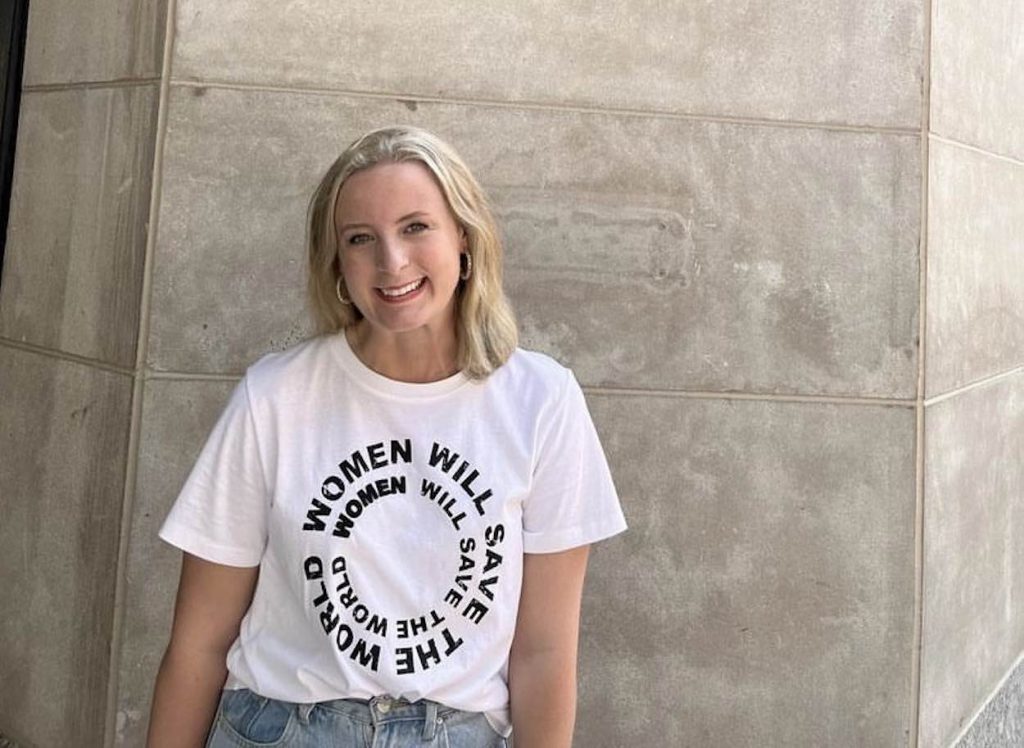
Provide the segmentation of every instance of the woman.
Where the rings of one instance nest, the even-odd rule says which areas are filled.
[[[579,609],[588,545],[625,529],[614,487],[578,384],[570,372],[545,356],[517,349],[514,321],[502,291],[500,241],[481,189],[457,154],[433,135],[412,127],[369,132],[350,146],[329,169],[311,201],[308,224],[310,297],[321,335],[254,364],[234,392],[160,532],[162,538],[185,551],[172,633],[157,679],[149,735],[150,746],[219,745],[346,746],[502,746],[513,730],[517,748],[570,745],[573,728]]]

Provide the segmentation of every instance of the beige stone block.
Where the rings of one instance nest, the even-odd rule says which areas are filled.
[[[178,5],[174,75],[181,78],[377,92],[396,95],[528,102],[841,123],[917,127],[920,121],[924,7],[920,0],[800,0],[783,3],[554,3],[537,0],[501,3],[461,0],[439,3],[377,5],[371,12],[356,2],[218,3],[205,0],[181,0]]]
[[[580,651],[580,701],[576,745],[600,748],[627,746],[904,746],[912,716],[911,685],[914,606],[914,415],[913,408],[807,403],[593,395],[588,400],[610,461],[630,530],[593,549],[585,594]]]
[[[102,745],[114,605],[114,595],[132,385],[129,377],[0,345],[0,377],[5,395],[0,400],[0,576],[0,727],[39,746]]]
[[[1024,364],[1024,165],[935,140],[930,146],[929,193],[929,223],[927,304],[926,389],[930,397]]]
[[[55,0],[34,0],[30,3],[24,69],[24,84],[32,85],[147,78],[158,77],[161,73],[166,22],[167,0],[77,0],[70,2]]]
[[[16,161],[0,302],[0,336],[124,366],[134,365],[148,218],[157,102],[156,87],[140,87],[27,93],[22,99]]]
[[[1017,373],[927,407],[925,416],[924,583],[921,673],[920,742],[921,746],[947,746],[980,707],[1024,649],[1024,629],[1021,625],[1021,602],[1024,598],[1024,434],[1024,374]]]
[[[127,748],[144,745],[154,681],[170,632],[178,580],[181,552],[159,539],[157,533],[234,386],[233,382],[217,381],[149,380],[146,384],[141,428],[136,497],[132,515],[125,583],[125,611],[119,672],[118,704],[115,745]]]
[[[969,0],[943,0],[931,3],[933,9],[931,67],[930,128],[938,134],[1024,161],[1024,28],[1024,6],[1017,0],[990,0],[984,3],[976,3]]]
[[[526,346],[543,350],[573,366],[585,383],[613,386],[842,394],[911,397],[915,389],[920,181],[918,137],[697,122],[672,119],[185,87],[172,94],[153,291],[152,365],[163,370],[239,372],[265,349],[285,346],[308,332],[303,305],[305,204],[322,171],[355,136],[372,127],[404,122],[429,127],[456,144],[492,195],[507,238],[508,288],[518,309]]]

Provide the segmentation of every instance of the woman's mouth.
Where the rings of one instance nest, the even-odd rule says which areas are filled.
[[[376,288],[377,295],[386,301],[394,303],[407,300],[418,294],[425,284],[426,278],[424,277],[400,286],[395,286],[384,288]]]

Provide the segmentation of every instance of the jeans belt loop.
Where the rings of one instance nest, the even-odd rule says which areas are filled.
[[[438,707],[436,702],[428,701],[426,704],[426,710],[422,738],[425,741],[433,741],[437,725],[439,721],[438,716]]]

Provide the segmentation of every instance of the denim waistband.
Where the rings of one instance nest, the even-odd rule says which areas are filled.
[[[339,699],[308,704],[297,704],[299,720],[308,724],[309,716],[316,708],[344,715],[350,719],[376,727],[388,723],[414,721],[423,723],[421,737],[425,740],[433,740],[437,728],[451,715],[457,713],[456,710],[428,700],[410,702],[405,699],[387,696],[378,696],[368,700],[352,699]]]
[[[316,709],[323,709],[343,714],[353,719],[370,724],[380,724],[386,722],[408,720],[428,720],[433,722],[455,713],[458,710],[427,700],[409,701],[403,698],[387,696],[378,696],[368,700],[346,698],[308,704],[298,704],[300,712],[307,714]]]

